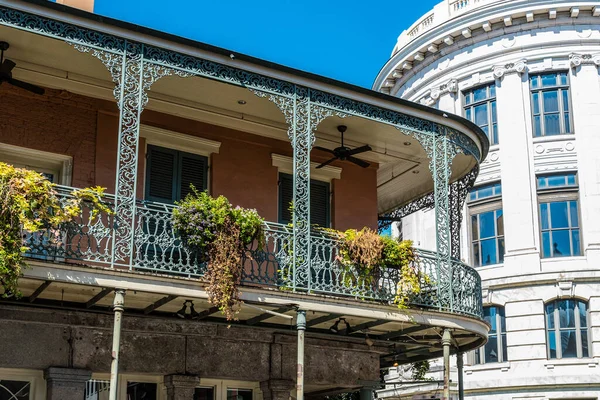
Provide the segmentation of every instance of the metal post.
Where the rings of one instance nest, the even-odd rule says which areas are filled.
[[[371,387],[363,387],[360,389],[359,396],[360,400],[373,400],[373,388]]]
[[[297,395],[296,400],[304,400],[304,346],[305,340],[306,318],[306,310],[297,310],[297,327],[298,333],[297,356],[297,385],[296,383]]]
[[[444,367],[444,377],[443,400],[450,400],[450,391],[449,387],[450,379],[450,347],[452,342],[452,338],[451,333],[449,329],[445,329],[443,333],[442,340],[443,351]]]
[[[458,351],[457,355],[457,359],[458,379],[458,384],[459,400],[464,400],[464,393],[463,372],[463,353]]]
[[[109,400],[117,400],[118,387],[118,366],[120,346],[121,326],[124,302],[125,290],[121,289],[116,289],[113,305],[114,313],[113,342],[112,345],[112,357],[111,368],[110,383]]]

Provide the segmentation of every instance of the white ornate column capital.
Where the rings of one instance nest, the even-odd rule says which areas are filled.
[[[592,54],[585,54],[571,53],[569,56],[569,61],[571,68],[575,68],[581,65],[586,65],[584,64],[600,66],[600,53]]]
[[[512,73],[517,73],[520,75],[524,74],[527,70],[528,66],[527,65],[527,60],[523,59],[514,62],[501,65],[496,65],[492,66],[493,75],[497,78],[501,78],[506,75]]]
[[[433,102],[437,101],[441,96],[447,93],[456,93],[458,90],[458,79],[451,78],[447,83],[443,84],[438,87],[431,88],[429,95]]]

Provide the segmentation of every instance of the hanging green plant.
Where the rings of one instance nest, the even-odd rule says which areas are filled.
[[[55,190],[55,186],[40,173],[0,162],[0,287],[3,297],[20,296],[18,289],[18,280],[25,265],[24,254],[28,249],[24,244],[24,232],[34,233],[42,229],[53,228],[60,229],[61,225],[71,222],[81,215],[83,202],[91,211],[90,218],[95,219],[100,212],[109,214],[113,213],[101,200],[105,188],[97,187],[75,190],[71,193],[71,197],[66,203],[61,203]]]
[[[326,230],[331,234],[336,234],[341,240],[339,255],[340,264],[346,271],[343,278],[346,285],[355,285],[361,287],[366,287],[375,285],[385,269],[394,269],[399,271],[399,278],[394,299],[394,303],[400,308],[406,308],[411,299],[421,291],[421,284],[429,282],[429,278],[420,272],[416,265],[416,256],[412,246],[413,242],[408,240],[402,241],[386,236],[380,236],[373,230],[366,227],[359,231],[352,229],[342,232],[331,230]]]
[[[239,311],[240,299],[239,285],[241,280],[243,269],[243,257],[247,247],[257,241],[259,248],[264,246],[265,239],[263,229],[264,220],[259,216],[256,210],[232,206],[225,196],[214,198],[210,196],[205,192],[200,192],[192,187],[192,192],[182,201],[177,203],[178,207],[173,212],[174,227],[185,245],[198,254],[199,258],[207,263],[207,272],[205,276],[209,283],[207,290],[211,304],[216,305],[228,320],[234,320]]]

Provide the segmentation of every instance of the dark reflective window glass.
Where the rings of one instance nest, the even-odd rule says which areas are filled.
[[[228,388],[227,391],[227,400],[252,400],[252,394],[253,394],[251,389],[232,389]]]
[[[30,400],[30,393],[31,385],[29,381],[4,380],[0,380],[0,400]]]
[[[201,388],[196,388],[194,392],[194,395],[193,400],[214,400],[214,398],[215,392],[214,387],[203,387]]]
[[[139,382],[127,382],[127,400],[157,400],[157,383]]]

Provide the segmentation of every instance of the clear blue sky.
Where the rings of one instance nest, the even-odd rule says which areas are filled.
[[[403,0],[387,1],[377,0],[349,1],[329,0],[272,0],[250,1],[231,0],[225,1],[175,0],[95,0],[96,13],[185,37],[288,66],[365,87],[370,88],[379,70],[388,59],[399,34],[441,0]]]

